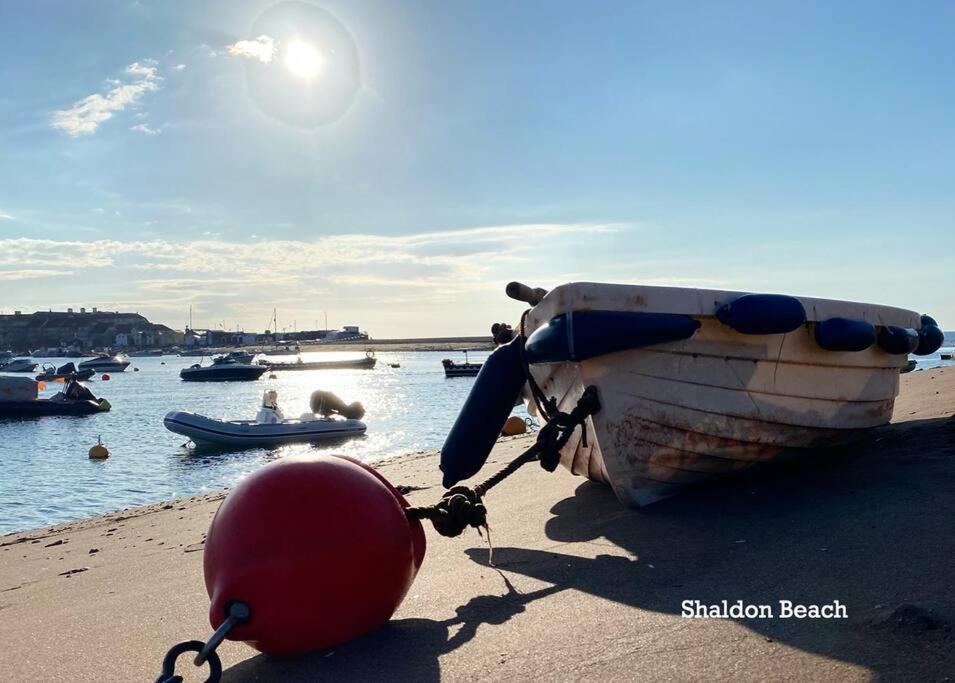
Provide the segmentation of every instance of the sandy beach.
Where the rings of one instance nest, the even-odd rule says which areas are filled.
[[[227,642],[219,649],[227,681],[319,680],[630,679],[710,679],[949,680],[955,670],[955,525],[955,368],[904,374],[893,422],[850,450],[822,452],[801,464],[776,467],[636,511],[622,509],[609,490],[559,470],[552,474],[527,466],[487,496],[495,568],[488,565],[488,544],[473,530],[456,539],[440,538],[428,525],[428,551],[424,566],[403,605],[386,628],[330,651],[289,660],[271,660],[241,643]],[[0,537],[0,668],[9,680],[152,681],[159,674],[161,658],[172,643],[210,635],[201,566],[204,534],[224,491]],[[681,617],[683,600],[717,603],[724,600],[757,604],[841,602],[847,609],[846,619],[690,619]],[[417,487],[408,497],[413,505],[432,504],[442,493],[435,454],[420,454],[389,461],[379,468],[393,484]],[[529,437],[501,440],[491,458],[490,472],[530,445]]]

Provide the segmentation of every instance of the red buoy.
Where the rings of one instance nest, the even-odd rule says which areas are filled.
[[[104,381],[109,381],[110,379],[110,375],[106,373],[105,373],[101,375],[101,380]]]
[[[425,537],[420,522],[407,519],[404,510],[408,503],[378,472],[351,458],[331,456],[289,457],[273,462],[246,478],[231,491],[216,513],[207,536],[204,555],[205,584],[211,600],[210,621],[215,629],[222,624],[233,601],[248,604],[251,615],[246,623],[235,626],[228,635],[270,655],[293,655],[331,647],[382,626],[400,605],[424,559]]]

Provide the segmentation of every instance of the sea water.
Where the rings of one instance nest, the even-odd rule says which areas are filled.
[[[201,359],[175,356],[136,358],[125,372],[110,373],[109,382],[97,376],[85,385],[98,397],[105,397],[112,405],[112,411],[87,417],[48,417],[26,420],[0,420],[0,533],[37,527],[105,512],[228,487],[271,460],[294,454],[315,453],[345,454],[370,462],[408,453],[440,448],[475,378],[445,378],[441,361],[446,356],[463,363],[460,352],[379,352],[377,366],[370,370],[280,371],[252,382],[181,382],[178,372]],[[317,389],[330,390],[347,402],[361,401],[366,409],[367,436],[328,446],[302,444],[224,452],[197,451],[183,445],[187,438],[164,429],[163,416],[170,410],[185,410],[220,419],[254,419],[266,389],[277,389],[280,405],[288,418],[308,411],[310,393]],[[358,358],[362,353],[303,353],[304,361]],[[111,453],[106,461],[89,460],[88,451],[100,436]],[[64,385],[50,382],[43,395],[50,396]],[[295,356],[280,356],[275,362],[294,362]],[[474,353],[470,360],[480,362],[486,354]],[[61,365],[66,359],[42,359]],[[526,415],[519,407],[514,414]]]

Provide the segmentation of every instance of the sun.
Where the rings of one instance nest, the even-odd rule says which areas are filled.
[[[313,78],[322,70],[325,61],[323,56],[316,47],[309,43],[299,40],[294,40],[288,44],[283,58],[285,65],[293,75],[304,80],[309,80]]]

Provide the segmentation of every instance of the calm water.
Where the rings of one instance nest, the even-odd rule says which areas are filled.
[[[348,454],[367,461],[440,447],[473,383],[473,378],[445,379],[440,361],[447,356],[459,360],[460,354],[445,352],[377,353],[379,363],[374,370],[329,370],[276,373],[277,379],[232,383],[185,383],[178,378],[178,370],[199,360],[191,357],[135,358],[126,373],[113,373],[108,383],[95,378],[86,385],[98,396],[106,397],[114,408],[108,413],[82,418],[53,417],[18,421],[0,421],[0,457],[4,468],[0,480],[0,533],[30,528],[229,486],[270,460],[290,454],[322,451],[322,447],[297,444],[272,450],[254,449],[238,452],[194,453],[182,447],[185,437],[166,431],[161,419],[169,410],[182,409],[224,419],[254,419],[265,388],[277,389],[281,406],[288,417],[308,411],[308,399],[313,389],[329,389],[347,401],[361,400],[366,408],[367,436],[327,448],[329,452]],[[87,452],[101,434],[112,455],[107,461],[90,461]],[[304,360],[354,358],[360,353],[304,353]],[[44,395],[52,395],[63,386],[51,383]],[[482,361],[486,354],[474,353],[471,360]],[[281,357],[276,360],[292,361],[295,357]],[[401,363],[395,370],[389,363]]]
[[[113,405],[112,412],[85,418],[47,418],[19,421],[0,421],[0,458],[4,467],[0,480],[0,533],[36,527],[123,508],[227,487],[270,460],[290,454],[323,451],[347,454],[368,461],[440,447],[473,383],[473,378],[444,379],[441,358],[461,355],[447,352],[379,353],[375,370],[330,370],[276,373],[278,378],[236,383],[183,383],[178,377],[179,369],[198,361],[191,357],[137,358],[125,373],[114,373],[109,383],[96,379],[86,385],[98,396],[106,397]],[[194,452],[182,447],[185,438],[164,430],[161,417],[170,410],[182,409],[225,419],[253,419],[266,388],[276,388],[285,414],[293,417],[307,410],[310,393],[317,388],[332,390],[347,401],[361,400],[366,408],[367,436],[334,446],[291,445],[272,450],[258,449],[222,453]],[[107,461],[90,461],[87,452],[101,434],[112,455]],[[918,359],[920,369],[952,364],[936,354]],[[353,358],[355,353],[305,353],[305,360]],[[953,352],[955,333],[948,332],[941,352]],[[60,385],[52,384],[46,395],[54,394]],[[472,354],[472,360],[482,360],[486,354]],[[401,363],[395,370],[389,363]]]

